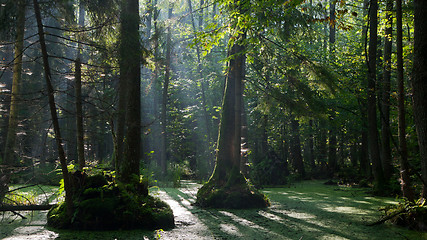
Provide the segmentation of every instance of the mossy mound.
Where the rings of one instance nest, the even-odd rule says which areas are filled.
[[[237,184],[229,186],[218,187],[218,186],[214,181],[210,181],[201,188],[199,190],[197,194],[197,200],[195,204],[201,207],[210,208],[216,208],[239,209],[260,208],[264,208],[270,206],[270,203],[266,196],[253,187],[245,183]]]
[[[117,184],[107,181],[103,175],[97,175],[96,176],[84,177],[84,184],[74,192],[74,200],[73,213],[70,218],[67,216],[65,203],[62,203],[51,209],[48,214],[48,226],[61,229],[96,230],[131,229],[141,228],[148,229],[168,229],[174,227],[174,220],[173,213],[170,207],[159,199],[148,195],[145,190],[145,186],[136,186],[144,184]]]

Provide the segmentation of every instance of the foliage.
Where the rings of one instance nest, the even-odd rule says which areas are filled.
[[[420,199],[414,202],[409,201],[406,199],[401,199],[400,203],[393,205],[388,205],[379,209],[386,215],[382,218],[387,218],[392,223],[396,225],[403,226],[413,230],[423,231],[427,231],[427,207],[425,199]]]

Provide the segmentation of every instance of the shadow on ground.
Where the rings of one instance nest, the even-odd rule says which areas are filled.
[[[86,231],[82,232],[68,231],[58,231],[45,228],[46,211],[33,213],[32,217],[25,220],[21,220],[15,216],[15,220],[9,223],[4,219],[0,221],[0,239],[14,240],[19,239],[160,239],[290,239],[302,240],[311,239],[346,239],[353,240],[376,239],[427,239],[427,233],[421,233],[386,224],[370,227],[365,225],[380,218],[378,207],[393,203],[393,199],[372,197],[365,193],[367,189],[323,185],[321,181],[307,181],[296,184],[289,188],[271,188],[262,190],[270,198],[272,206],[265,209],[233,210],[219,209],[201,209],[191,205],[195,200],[195,196],[200,185],[190,182],[184,182],[181,188],[153,188],[151,194],[158,196],[169,204],[174,211],[176,227],[168,231],[106,231],[100,232]]]

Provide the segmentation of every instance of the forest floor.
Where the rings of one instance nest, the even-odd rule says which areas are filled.
[[[288,239],[294,240],[321,239],[348,239],[352,240],[377,239],[405,239],[418,240],[427,239],[427,233],[421,233],[386,224],[371,226],[365,225],[379,219],[382,214],[378,211],[379,207],[396,203],[392,198],[373,197],[366,193],[369,189],[340,186],[333,186],[323,185],[323,181],[302,181],[289,187],[277,188],[266,188],[262,190],[270,199],[271,207],[264,209],[234,210],[218,209],[201,209],[191,205],[195,200],[195,195],[200,185],[190,182],[183,182],[182,188],[151,188],[151,194],[159,197],[168,203],[174,211],[176,227],[171,230],[143,231],[139,230],[127,231],[104,231],[100,232],[88,231],[53,230],[46,227],[46,211],[24,212],[27,219],[23,219],[10,213],[1,213],[0,218],[0,239],[10,240],[33,239],[156,239]]]

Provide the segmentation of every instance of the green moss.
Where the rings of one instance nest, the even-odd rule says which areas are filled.
[[[115,184],[107,181],[98,176],[92,176],[86,178],[82,188],[77,191],[74,200],[74,212],[71,218],[67,218],[65,204],[52,208],[48,215],[48,226],[61,229],[66,228],[84,230],[101,230],[124,229],[157,229],[159,228],[166,229],[174,227],[174,218],[171,208],[167,204],[156,198],[143,194],[141,189],[146,185],[142,183],[132,187],[127,184]]]
[[[66,215],[66,206],[65,202],[51,208],[48,213],[47,216],[47,222],[48,226],[50,226],[54,228],[59,228],[57,229],[65,228],[70,225],[70,220]]]
[[[252,208],[262,208],[267,207],[270,205],[269,201],[266,196],[251,186],[246,183],[242,183],[235,185],[225,187],[221,187],[217,188],[213,181],[211,181],[206,184],[198,191],[196,204],[202,207],[215,208],[243,209]]]

